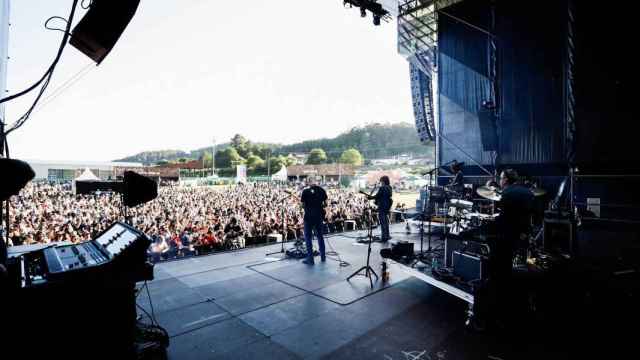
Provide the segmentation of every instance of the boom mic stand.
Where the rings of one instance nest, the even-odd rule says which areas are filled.
[[[286,200],[294,194],[292,193],[288,193],[288,195],[283,197],[282,199],[278,200],[278,202],[281,206],[282,226],[282,230],[281,249],[278,251],[267,253],[266,256],[268,256],[281,253],[282,254],[286,253],[285,252],[284,245],[286,238],[287,231],[286,230],[286,224],[285,209],[284,204],[285,200]]]
[[[373,238],[372,212],[370,202],[368,201],[367,213],[368,219],[368,235],[367,233],[368,241],[368,245],[367,258],[366,265],[362,267],[349,276],[346,281],[349,281],[353,277],[360,274],[364,269],[365,273],[363,275],[369,278],[370,284],[373,290],[373,281],[371,275],[375,275],[376,281],[378,281],[378,276],[370,265],[371,246]]]

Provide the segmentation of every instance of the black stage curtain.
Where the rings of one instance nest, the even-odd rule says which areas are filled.
[[[489,99],[490,85],[488,75],[487,36],[481,32],[465,25],[445,15],[440,15],[438,24],[439,34],[438,44],[439,102],[439,131],[449,142],[439,138],[440,154],[440,164],[456,159],[471,164],[465,153],[483,164],[491,164],[491,153],[483,151],[479,117],[479,112],[482,108],[482,101]],[[489,6],[487,1],[473,1],[446,8],[446,12],[482,28],[488,28],[489,20]]]
[[[638,91],[634,90],[638,85],[638,63],[637,56],[633,55],[637,41],[637,12],[631,9],[631,5],[625,1],[606,5],[585,1],[574,1],[576,12],[576,95],[577,141],[576,162],[588,173],[640,174],[640,161],[638,161],[636,120],[638,120]]]
[[[505,166],[524,164],[547,164],[555,167],[565,162],[564,111],[563,91],[564,87],[563,67],[565,43],[565,16],[560,2],[554,1],[497,1],[495,9],[495,30],[498,59],[498,90],[500,106],[496,124],[498,139],[498,161]],[[482,101],[490,99],[490,84],[488,74],[488,55],[489,37],[481,32],[442,14],[439,18],[439,71],[440,129],[445,137],[483,165],[492,165],[491,152],[483,151],[482,132],[479,114],[483,111]],[[446,12],[481,28],[490,30],[491,9],[489,1],[469,1],[447,8]],[[470,163],[466,155],[445,140],[441,140],[440,163],[456,159]]]

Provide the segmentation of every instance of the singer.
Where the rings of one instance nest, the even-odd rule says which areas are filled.
[[[378,208],[378,212],[381,229],[381,241],[385,242],[392,238],[389,236],[389,213],[393,203],[392,196],[392,189],[390,185],[389,177],[385,175],[381,177],[379,181],[380,187],[375,195],[372,196],[373,199]]]

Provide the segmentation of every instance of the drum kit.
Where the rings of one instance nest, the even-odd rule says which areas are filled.
[[[451,233],[458,234],[466,230],[480,227],[492,223],[500,215],[495,211],[495,203],[502,201],[502,192],[500,188],[493,186],[481,186],[476,189],[476,194],[483,198],[492,202],[491,206],[484,208],[485,212],[477,211],[482,208],[479,202],[453,198],[450,198],[447,203],[448,210],[448,215],[453,219]],[[536,198],[541,197],[546,194],[546,190],[527,184],[530,191]]]
[[[477,188],[476,193],[480,196],[486,199],[497,202],[501,201],[502,194],[500,189],[496,187],[492,186],[481,186]],[[531,186],[529,188],[531,192],[535,197],[539,197],[545,195],[546,191],[543,189]]]
[[[421,220],[421,233],[431,234],[431,221],[443,220],[445,227],[445,234],[461,235],[465,232],[476,230],[492,225],[500,214],[495,209],[495,204],[502,200],[502,192],[499,187],[487,185],[478,187],[475,192],[478,196],[491,202],[490,204],[477,198],[473,199],[451,189],[446,186],[426,186],[426,198],[422,203],[423,208],[411,213],[406,211],[391,211],[400,213],[406,222],[408,218],[416,218]],[[541,197],[546,194],[545,190],[529,184],[525,184],[536,198]],[[423,232],[424,222],[428,222],[430,230]],[[407,233],[411,232],[407,222]]]

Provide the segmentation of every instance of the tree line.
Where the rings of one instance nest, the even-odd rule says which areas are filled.
[[[433,157],[432,148],[419,142],[414,125],[403,123],[397,124],[375,124],[354,128],[332,139],[311,140],[289,145],[283,145],[253,142],[239,134],[234,135],[229,142],[218,145],[215,155],[215,166],[219,174],[235,174],[235,165],[246,164],[250,175],[260,175],[278,172],[282,167],[300,163],[300,154],[306,157],[305,164],[341,163],[359,166],[364,164],[367,159],[380,158],[401,154],[410,154],[416,156]],[[205,147],[188,153],[175,150],[169,150],[146,152],[119,160],[124,161],[142,162],[146,164],[161,164],[169,162],[184,162],[198,159],[206,169],[212,166],[212,147]]]

